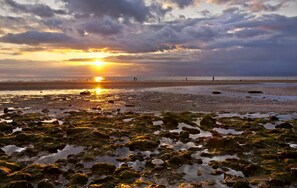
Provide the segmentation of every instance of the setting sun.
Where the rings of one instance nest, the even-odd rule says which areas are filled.
[[[104,78],[102,77],[96,77],[94,78],[95,82],[100,82],[104,80]]]
[[[97,60],[93,63],[97,66],[100,67],[104,65],[106,63],[99,60]]]

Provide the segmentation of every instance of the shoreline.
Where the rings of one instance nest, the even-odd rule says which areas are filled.
[[[93,89],[99,87],[103,89],[121,89],[128,88],[126,89],[141,88],[164,87],[185,86],[194,86],[217,85],[232,85],[249,84],[272,83],[297,83],[297,80],[217,80],[213,81],[209,80],[203,80],[195,81],[190,80],[186,81],[113,81],[91,82],[80,82],[58,81],[54,81],[32,82],[0,82],[0,90],[35,90],[58,89]]]

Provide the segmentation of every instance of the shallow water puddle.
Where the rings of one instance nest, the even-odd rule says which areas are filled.
[[[271,123],[265,123],[267,124],[263,124],[263,127],[270,130],[275,129],[276,125]]]
[[[75,155],[83,151],[85,147],[81,146],[78,146],[66,145],[64,149],[62,150],[58,150],[58,152],[56,153],[50,154],[46,156],[43,156],[38,159],[33,163],[37,164],[48,164],[53,163],[60,159],[68,159],[66,158],[70,155]]]
[[[182,143],[184,142],[179,141],[175,142],[171,139],[170,138],[162,137],[160,140],[160,146],[165,146],[163,147],[171,148],[175,150],[187,150],[191,148],[201,148],[201,146],[198,146],[196,145],[192,142]]]
[[[156,126],[162,125],[163,121],[153,121],[153,125]]]
[[[121,162],[116,159],[123,158],[125,158],[129,156],[131,154],[135,154],[139,152],[135,151],[132,151],[128,149],[130,148],[124,147],[120,148],[118,148],[115,153],[117,153],[113,156],[106,155],[102,156],[97,156],[94,161],[88,162],[83,162],[84,167],[87,168],[91,168],[94,164],[99,162],[112,164],[116,166],[117,168],[121,166],[123,164],[127,164],[128,166],[133,168],[134,170],[139,171],[143,170],[145,167],[146,163],[145,159],[144,161],[138,161],[140,160],[133,161]],[[147,158],[152,154],[157,152],[155,152],[145,151],[140,153],[144,154]]]
[[[127,118],[122,120],[125,122],[130,122],[135,118]]]
[[[61,125],[65,122],[64,121],[60,121],[60,120],[53,118],[55,119],[46,120],[40,121],[43,123],[53,123],[57,121],[59,124],[60,125]]]
[[[179,169],[179,173],[180,172],[184,174],[183,179],[188,182],[196,182],[203,181],[214,182],[216,186],[221,187],[227,187],[227,186],[223,184],[223,176],[217,176],[211,175],[211,173],[213,170],[210,166],[206,165],[200,165],[198,164],[190,165],[184,164],[186,165],[182,165]],[[207,185],[206,187],[208,187]],[[211,185],[210,187],[212,187]]]
[[[181,133],[183,130],[183,128],[187,128],[194,129],[200,130],[199,129],[190,125],[184,123],[180,123],[179,122],[178,127],[179,128],[171,130],[168,132],[175,133]]]
[[[7,155],[11,155],[11,154],[16,152],[18,153],[23,151],[27,148],[25,147],[19,147],[15,145],[9,145],[5,146],[1,148],[5,153]]]
[[[13,128],[12,133],[18,132],[21,132],[22,130],[23,129],[18,127],[14,129]]]
[[[245,132],[241,131],[235,131],[234,129],[230,129],[218,128],[213,128],[213,130],[218,132],[218,133],[226,135],[229,134],[235,135],[239,135]]]
[[[235,113],[218,113],[215,115],[219,118],[230,118],[234,117],[245,118],[267,118],[271,116],[271,114],[267,113],[249,113],[245,114]]]
[[[0,118],[0,123],[4,123],[2,122],[8,123],[12,123],[13,121],[14,120],[1,119]]]
[[[245,178],[245,177],[242,171],[237,171],[230,168],[226,168],[229,170],[225,173],[227,174],[240,177]]]
[[[297,144],[289,144],[291,148],[297,149]]]

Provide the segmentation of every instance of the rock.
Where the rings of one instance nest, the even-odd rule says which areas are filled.
[[[91,95],[91,92],[87,90],[86,90],[82,92],[80,92],[80,95]]]
[[[114,102],[114,100],[108,100],[108,104],[109,103],[113,104]]]
[[[19,180],[21,181],[12,181],[5,186],[5,188],[34,188],[34,186],[30,183],[24,180]]]
[[[3,166],[8,168],[14,171],[19,170],[21,169],[20,165],[19,165],[15,163],[8,162],[1,160],[0,161],[0,166]]]
[[[119,177],[121,180],[127,183],[132,183],[141,176],[140,175],[138,172],[137,172],[133,170],[125,170],[121,172],[120,171]]]
[[[80,173],[75,173],[77,174],[73,174],[71,177],[71,183],[81,185],[85,185],[88,181],[88,176],[84,174]]]
[[[182,130],[189,132],[191,134],[199,134],[200,132],[200,130],[198,129],[191,128],[183,127]]]
[[[11,133],[13,129],[12,125],[5,123],[0,123],[0,132]]]
[[[254,94],[262,94],[264,92],[260,91],[252,90],[247,93]]]
[[[9,168],[2,166],[0,166],[0,179],[2,179],[6,178],[11,171]]]
[[[238,144],[234,139],[230,138],[212,137],[214,138],[209,139],[206,145],[207,148],[212,149],[217,149],[222,151],[236,151],[240,150],[241,147]]]
[[[255,164],[248,164],[248,165],[244,167],[242,171],[245,176],[251,176],[255,174],[255,173],[261,169],[261,168],[259,165]]]
[[[180,134],[180,138],[183,139],[189,139],[189,132],[186,131],[182,131]]]
[[[60,168],[56,165],[52,164],[53,165],[48,165],[43,168],[42,172],[45,174],[54,174],[58,175],[63,173],[63,171],[59,169]]]
[[[25,172],[17,171],[17,172],[10,174],[9,177],[14,180],[31,180],[32,178],[31,174]]]
[[[180,153],[182,154],[178,154],[171,157],[168,161],[169,164],[173,165],[180,166],[184,164],[191,164],[192,162],[192,158],[190,153]]]
[[[290,185],[292,181],[292,180],[289,174],[285,172],[278,172],[280,173],[275,173],[269,178],[268,182],[270,186],[277,187],[283,187],[287,185]]]
[[[153,162],[151,163],[157,166],[163,165],[164,163],[165,162],[161,159],[154,159],[150,162]]]
[[[234,176],[228,174],[224,174],[224,183],[228,186],[234,186],[236,182],[237,183],[239,181],[244,181],[244,179],[240,177]]]
[[[203,118],[200,123],[202,129],[203,128],[210,129],[214,127],[216,123],[216,122],[217,121],[210,116],[208,115],[204,117]]]
[[[157,148],[159,144],[160,143],[156,141],[143,138],[139,138],[141,139],[136,139],[129,142],[127,144],[130,150],[140,150],[142,151],[153,150]]]
[[[135,104],[125,104],[125,107],[135,107]]]
[[[115,171],[116,167],[114,165],[106,163],[104,163],[98,162],[100,163],[95,163],[91,168],[93,174],[97,174],[102,175],[112,174]]]
[[[163,124],[165,127],[165,128],[170,129],[176,129],[178,126],[178,121],[172,117],[170,116],[166,116],[162,118]]]
[[[69,135],[72,135],[85,132],[90,131],[92,131],[92,129],[87,127],[77,127],[75,128],[68,128],[66,132],[68,136]]]
[[[49,110],[47,109],[42,109],[41,112],[44,113],[49,113]]]
[[[217,91],[213,91],[212,94],[219,95],[217,94],[221,94],[221,92]]]
[[[240,180],[236,182],[233,186],[233,188],[250,188],[249,183],[248,182],[243,180]]]
[[[295,167],[291,168],[290,170],[292,177],[297,178],[297,168]]]
[[[111,137],[109,135],[102,133],[98,131],[94,131],[93,133],[94,137],[101,139],[108,139]]]
[[[294,127],[289,123],[285,122],[286,123],[282,123],[278,125],[276,125],[276,128],[279,128],[290,129]]]
[[[48,179],[44,179],[42,180],[38,183],[37,188],[54,188],[54,186]]]
[[[271,116],[270,119],[272,121],[278,121],[279,119],[279,118],[275,116]]]

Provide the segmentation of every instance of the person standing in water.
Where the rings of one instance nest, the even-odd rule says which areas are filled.
[[[212,81],[214,81],[214,77],[213,75]]]

